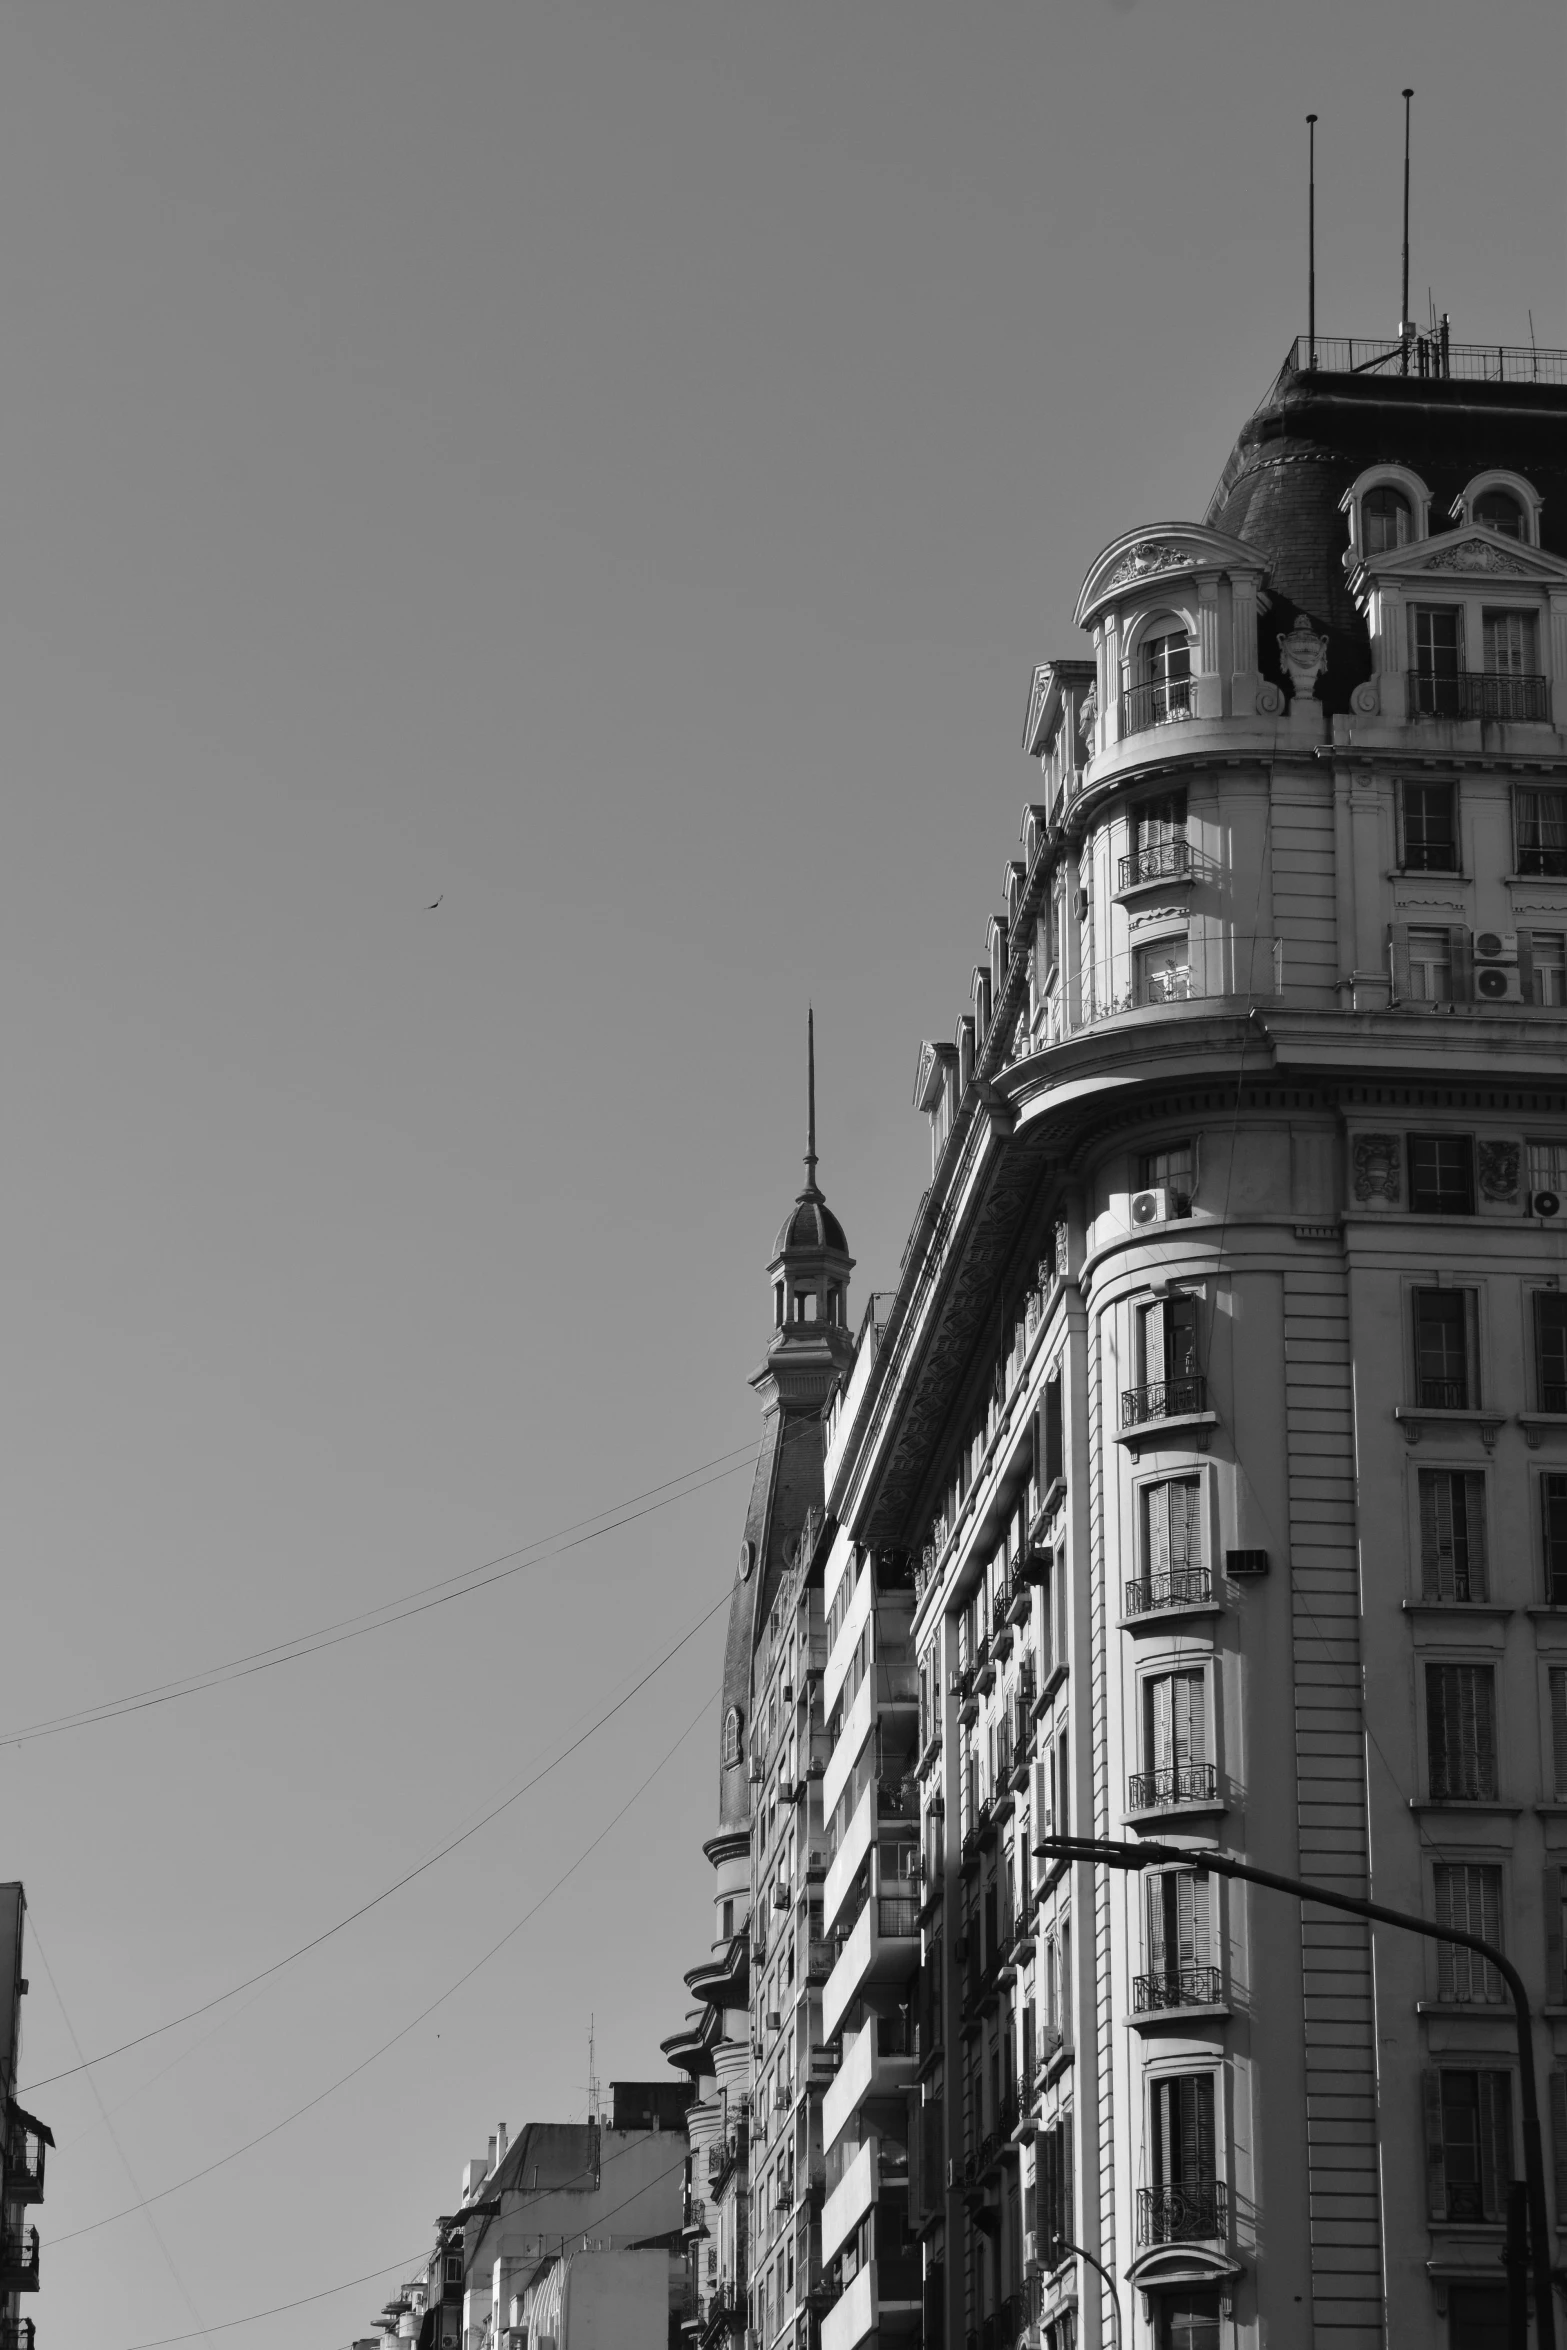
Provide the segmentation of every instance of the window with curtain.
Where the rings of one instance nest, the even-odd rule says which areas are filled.
[[[1140,1310],[1141,1370],[1145,1384],[1154,1384],[1193,1377],[1197,1372],[1197,1300],[1187,1294],[1154,1301]]]
[[[1417,1473],[1423,1598],[1428,1600],[1478,1602],[1489,1597],[1485,1534],[1485,1481],[1482,1473],[1423,1469]]]
[[[1426,2137],[1430,2217],[1447,2222],[1495,2222],[1505,2217],[1506,2196],[1513,2177],[1510,2073],[1498,2070],[1442,2067],[1426,2073]]]
[[[1567,789],[1537,786],[1518,786],[1514,793],[1516,870],[1522,875],[1567,876]]]
[[[1140,1155],[1137,1161],[1137,1189],[1165,1188],[1174,1193],[1178,1215],[1189,1215],[1195,1176],[1194,1146],[1188,1138]]]
[[[1498,1775],[1494,1672],[1492,1666],[1467,1663],[1441,1664],[1425,1666],[1429,1792],[1434,1801],[1494,1801],[1497,1795]]]
[[[1458,1931],[1475,1934],[1497,1945],[1502,1946],[1502,1872],[1499,1864],[1437,1863],[1433,1871],[1436,1923]],[[1500,1972],[1477,1953],[1456,1945],[1437,1943],[1438,1995],[1443,2002],[1497,2004],[1507,1997]]]
[[[1191,973],[1188,933],[1183,930],[1133,948],[1133,994],[1136,1005],[1145,1006],[1188,1000],[1191,994]]]

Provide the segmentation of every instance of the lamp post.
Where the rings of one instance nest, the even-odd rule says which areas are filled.
[[[1247,1882],[1477,1952],[1494,1967],[1506,1983],[1513,2001],[1520,2069],[1523,2132],[1538,2350],[1556,2350],[1543,2151],[1532,2044],[1532,2018],[1525,1986],[1504,1952],[1478,1935],[1435,1925],[1417,1915],[1345,1894],[1302,1879],[1258,1868],[1221,1851],[1148,1842],[1068,1837],[1042,1837],[1034,1849],[1042,1855],[1095,1862],[1136,1872],[1154,1864],[1191,1866]]]
[[[1113,2274],[1096,2256],[1085,2248],[1062,2237],[1055,2239],[1055,2249],[1064,2254],[1072,2254],[1084,2260],[1095,2269],[1107,2288],[1114,2322],[1114,2350],[1121,2350],[1123,2335],[1118,2291]]]

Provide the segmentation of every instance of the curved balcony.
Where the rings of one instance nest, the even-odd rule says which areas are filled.
[[[1211,1810],[1218,1807],[1217,1771],[1214,1763],[1189,1761],[1175,1763],[1128,1775],[1128,1812],[1133,1814],[1193,1807]]]
[[[1134,2014],[1148,2014],[1177,2010],[1184,2007],[1211,2007],[1223,2004],[1222,1980],[1219,1968],[1211,1966],[1191,1966],[1138,1976],[1133,1979],[1132,2002]]]
[[[1228,2233],[1227,2183],[1211,2178],[1137,2190],[1137,2239],[1139,2246],[1222,2241]]]
[[[1123,691],[1119,704],[1119,734],[1122,739],[1161,726],[1190,720],[1194,714],[1193,677],[1187,676],[1146,681]]]
[[[1153,883],[1191,879],[1195,864],[1191,843],[1183,838],[1174,838],[1151,844],[1119,859],[1117,871],[1117,889],[1121,894]]]
[[[1187,1567],[1129,1580],[1124,1584],[1124,1607],[1127,1618],[1158,1612],[1191,1608],[1205,1608],[1213,1604],[1212,1578],[1206,1567]]]

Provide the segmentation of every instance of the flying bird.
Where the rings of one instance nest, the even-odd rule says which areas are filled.
[[[444,891],[425,909],[432,911],[437,910],[443,900]]]

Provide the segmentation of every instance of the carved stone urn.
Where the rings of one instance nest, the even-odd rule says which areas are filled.
[[[1329,646],[1327,637],[1316,632],[1307,616],[1300,615],[1289,630],[1278,635],[1277,640],[1281,662],[1289,678],[1296,701],[1316,699],[1316,682],[1327,666]]]

